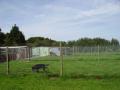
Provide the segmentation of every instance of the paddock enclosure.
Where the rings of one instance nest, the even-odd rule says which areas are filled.
[[[74,78],[85,77],[89,76],[94,77],[94,76],[99,78],[106,77],[119,77],[120,75],[120,46],[96,46],[86,47],[80,46],[66,47],[62,47],[62,52],[60,51],[60,47],[35,47],[19,46],[13,47],[0,47],[0,74],[6,74],[8,68],[7,65],[8,64],[6,59],[8,59],[5,57],[8,57],[9,63],[9,74],[19,74],[17,75],[26,74],[34,74],[31,69],[32,66],[36,64],[49,64],[49,74],[54,76],[59,76],[61,65],[61,52],[63,56],[63,76],[73,77]],[[43,73],[38,73],[41,74]],[[9,53],[6,53],[7,52]]]

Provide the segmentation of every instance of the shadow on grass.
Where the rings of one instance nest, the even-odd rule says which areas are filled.
[[[49,60],[39,59],[41,60],[38,59],[34,59],[36,60],[30,60],[33,61],[59,61],[59,59],[55,59]]]
[[[60,77],[59,73],[44,72],[41,72],[37,73],[30,73],[32,74],[28,73],[29,74],[25,73],[18,73],[20,74],[16,73],[11,73],[8,75],[7,75],[4,73],[5,74],[1,73],[0,72],[0,76],[6,77],[17,78],[33,77],[46,78],[50,79],[51,80],[61,79],[59,78],[64,79],[88,79],[103,80],[116,79],[120,79],[120,75],[115,75],[117,74],[111,75],[94,75],[80,74],[71,74],[73,73],[69,74],[63,74],[62,78],[61,76]]]
[[[74,74],[67,75],[63,75],[61,78],[60,75],[57,73],[52,74],[54,73],[50,73],[49,75],[48,73],[48,78],[51,78],[49,79],[53,78],[57,78],[70,79],[94,79],[98,80],[107,79],[120,79],[120,75],[90,75],[80,74],[76,74],[72,75]]]
[[[120,80],[120,75],[87,75],[83,74],[80,74],[76,75],[72,75],[68,76],[68,78],[75,79],[95,79],[99,80],[104,79],[118,79],[119,78]]]

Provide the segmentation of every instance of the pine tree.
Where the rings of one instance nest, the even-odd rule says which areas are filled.
[[[25,38],[22,32],[20,31],[18,26],[16,26],[16,24],[12,28],[9,35],[8,35],[8,37],[6,41],[8,40],[8,42],[7,42],[9,45],[18,45],[19,47],[20,45],[25,45]],[[9,40],[8,39],[9,39]]]

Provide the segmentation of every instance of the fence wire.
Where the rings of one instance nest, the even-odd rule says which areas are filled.
[[[15,64],[14,62],[10,62],[10,72],[17,73],[27,73],[31,72],[31,68],[34,64],[41,63],[45,63],[53,65],[55,64],[51,62],[48,61],[50,60],[61,60],[57,58],[61,57],[60,56],[60,47],[34,47],[20,46],[18,47],[8,47],[8,57],[9,61],[15,61]],[[85,46],[74,46],[72,47],[62,47],[62,52],[64,61],[65,60],[80,60],[78,61],[85,60],[120,60],[120,46],[89,46],[91,47]],[[6,61],[7,57],[6,50],[7,52],[7,47],[0,47],[0,73],[6,73],[7,65]],[[20,61],[28,61],[29,58],[32,62],[26,64]],[[58,67],[59,65],[58,62],[56,63],[58,66],[55,66],[51,67],[57,70],[55,71],[58,71]],[[47,58],[48,62],[44,62],[44,61],[39,62],[35,61],[36,59],[36,57],[39,61],[42,60],[46,60]],[[77,62],[72,62],[72,64],[75,64]]]

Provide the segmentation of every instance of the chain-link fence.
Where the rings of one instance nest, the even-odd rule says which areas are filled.
[[[12,62],[20,60],[18,61],[22,60],[26,60],[29,59],[30,55],[30,49],[26,46],[13,46],[9,47],[0,47],[0,73],[8,73],[9,72],[9,68],[10,70],[13,65],[10,63]]]
[[[53,72],[58,72],[60,67],[59,68],[60,61],[59,63],[61,51],[60,47],[36,47],[18,46],[20,47],[16,46],[18,47],[0,47],[0,73],[6,73],[8,69],[9,68],[10,69],[10,73],[18,73],[16,74],[25,73],[32,73],[31,68],[33,65],[41,63],[50,64],[50,70]],[[75,46],[71,47],[62,47],[62,51],[63,59],[65,62],[65,64],[70,63],[74,65],[76,63],[75,68],[79,62],[77,64],[76,61],[84,61],[84,63],[87,63],[88,59],[90,61],[96,60],[103,61],[107,61],[114,60],[112,61],[118,60],[119,62],[120,58],[120,46],[89,46],[91,47],[85,46]],[[98,61],[96,65],[98,65],[101,63],[99,62]],[[81,67],[83,65],[78,65],[78,67]],[[63,66],[67,68],[67,65],[65,65]],[[6,62],[8,61],[11,63],[9,63]],[[68,68],[68,69],[72,67],[72,66]],[[9,64],[9,66],[8,68],[8,64]],[[72,63],[70,62],[73,61]],[[70,70],[66,71],[67,72]],[[27,62],[28,61],[30,62]]]
[[[18,46],[14,47],[0,47],[0,62],[2,62],[6,61],[6,60],[7,55],[9,60],[18,60],[25,59],[29,58],[29,55],[30,51],[28,47],[26,46]],[[8,55],[7,54],[8,52]]]
[[[47,56],[60,56],[60,47],[30,47],[32,48],[25,46],[18,46],[20,47],[16,46],[18,47],[8,47],[8,59],[11,60],[19,60],[33,58],[37,58]],[[72,46],[74,47],[62,47],[62,53],[64,56],[79,55],[81,56],[83,54],[89,55],[94,56],[92,55],[97,55],[99,56],[101,54],[108,54],[119,53],[120,51],[120,46],[98,46],[88,47],[78,46],[80,47],[76,46]],[[7,47],[0,47],[0,62],[2,62],[6,61],[6,56],[7,58],[6,53]]]

